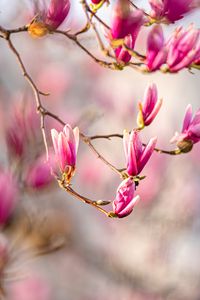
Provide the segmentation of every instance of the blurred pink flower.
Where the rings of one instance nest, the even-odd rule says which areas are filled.
[[[131,49],[134,50],[135,42],[141,27],[144,22],[143,12],[140,10],[131,11],[130,4],[129,0],[117,0],[114,5],[111,22],[111,29],[107,36],[111,41],[117,40],[124,39],[125,44]],[[121,45],[117,46],[118,42],[116,41],[115,54],[117,59],[122,62],[127,63],[131,60],[131,56]]]
[[[132,211],[134,207],[138,202],[140,199],[140,197],[138,195],[134,197],[135,187],[135,183],[129,178],[128,178],[123,181],[122,181],[117,190],[116,197],[113,203],[113,212],[120,218],[122,218],[128,216]]]
[[[40,0],[34,8],[34,13],[35,17],[31,23],[28,28],[29,33],[33,36],[36,37],[40,37],[46,35],[50,31],[55,30],[61,25],[68,15],[70,8],[70,1],[68,0],[51,0],[48,8],[47,5],[44,1]]]
[[[5,131],[5,137],[9,154],[20,157],[24,156],[28,151],[28,147],[31,142],[35,141],[40,138],[40,131],[39,133],[40,125],[39,118],[32,103],[27,98],[25,103],[23,98],[22,100],[24,101],[20,101],[17,96],[17,103],[13,104],[11,110],[11,116],[9,116],[9,122],[6,126]]]
[[[33,188],[38,189],[43,188],[47,186],[52,182],[53,178],[52,174],[51,173],[51,168],[54,169],[54,167],[51,162],[46,162],[45,159],[44,155],[43,155],[40,157],[32,164],[28,168],[25,180],[27,186]]]
[[[124,149],[126,159],[127,167],[127,173],[131,176],[135,176],[139,174],[142,170],[150,158],[154,150],[156,144],[157,138],[151,138],[149,142],[146,146],[143,146],[138,133],[136,130],[133,130],[130,135],[127,131],[124,131],[124,135],[123,139]]]
[[[23,133],[20,129],[20,132],[18,127],[12,125],[6,129],[5,138],[6,136],[6,141],[9,152],[15,155],[20,157],[23,155],[24,149],[24,138]]]
[[[167,55],[167,51],[164,45],[164,37],[162,29],[163,28],[159,25],[155,25],[148,35],[147,44],[147,49],[146,60],[145,62],[147,67],[149,71],[153,71],[158,70],[161,66],[161,65],[165,63]]]
[[[50,300],[50,289],[46,282],[38,277],[31,275],[33,276],[24,279],[24,280],[13,283],[9,291],[9,299],[12,300]]]
[[[192,145],[200,141],[200,109],[196,112],[193,118],[192,117],[192,108],[190,104],[189,104],[186,109],[185,116],[183,121],[183,125],[182,129],[181,134],[179,134],[176,132],[174,136],[171,140],[172,144],[173,142],[177,142],[177,145],[181,147],[182,146],[186,146],[190,147],[185,150],[189,149],[188,150],[188,151],[191,150]],[[185,142],[185,144],[183,143],[181,142]]]
[[[192,25],[190,26],[189,26],[187,30],[185,30],[181,27],[177,28],[172,36],[167,43],[168,53],[166,62],[170,71],[172,72],[176,72],[184,68],[189,66],[199,57],[200,53],[200,32],[197,28],[196,30]]]
[[[71,126],[67,124],[67,125],[64,126],[63,131],[58,133],[55,129],[52,129],[51,132],[52,139],[55,153],[61,170],[65,175],[67,180],[69,181],[73,175],[75,168],[76,163],[76,159],[79,143],[79,131],[78,127],[76,127],[72,130]]]
[[[157,92],[157,88],[155,84],[153,84],[148,86],[145,92],[144,99],[143,103],[140,102],[139,105],[139,111],[137,119],[137,121],[139,128],[144,128],[144,126],[146,126],[150,125],[158,113],[162,104],[162,99],[158,100]]]
[[[16,205],[17,199],[17,184],[10,171],[0,170],[0,226],[5,224],[12,213]]]
[[[178,20],[183,18],[184,14],[185,14],[191,11],[195,6],[195,1],[193,0],[149,0],[150,5],[152,10],[150,14],[153,19],[159,19],[157,20],[164,19],[164,17],[167,21],[172,23]]]

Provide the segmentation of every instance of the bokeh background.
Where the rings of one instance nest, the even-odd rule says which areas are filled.
[[[20,194],[20,200],[12,221],[5,231],[9,241],[11,258],[2,277],[8,298],[16,300],[48,299],[53,300],[164,300],[200,300],[200,294],[200,181],[200,146],[196,145],[190,154],[173,157],[155,153],[143,172],[147,177],[142,183],[138,190],[141,200],[130,216],[123,219],[108,219],[97,211],[71,197],[59,188],[54,180],[39,188],[26,188]],[[175,74],[156,74],[145,75],[128,68],[122,71],[112,71],[101,67],[96,64],[72,42],[55,35],[49,35],[42,39],[33,39],[26,33],[13,35],[13,40],[30,74],[41,90],[51,94],[47,97],[42,97],[43,104],[69,124],[78,125],[85,134],[122,133],[125,128],[130,129],[136,126],[137,102],[142,99],[147,84],[153,82],[157,84],[159,97],[164,99],[162,109],[152,125],[141,134],[145,142],[152,136],[158,136],[158,148],[173,149],[169,142],[175,131],[180,131],[186,106],[191,103],[195,112],[200,106],[199,90],[200,82],[199,72],[194,70],[193,75],[186,70]],[[38,117],[34,111],[34,99],[30,88],[24,79],[12,53],[8,48],[5,41],[0,40],[0,120],[1,144],[0,161],[1,165],[17,170],[25,177],[40,156],[45,153],[40,134]],[[77,172],[72,184],[78,192],[93,199],[113,200],[120,181],[118,177],[93,154],[85,145],[81,144],[78,159]],[[28,145],[28,155],[21,166],[19,161],[13,163],[13,155],[6,144],[5,135],[7,128],[12,127],[13,117],[16,113],[24,117],[28,129],[33,128]],[[0,0],[0,24],[8,28],[18,27],[27,23],[31,15],[30,1]],[[121,139],[110,140],[99,140],[95,142],[97,149],[116,166],[124,168],[125,162]],[[72,6],[70,18],[60,27],[74,32],[83,26],[85,21],[79,1],[75,0]],[[198,27],[200,26],[200,12],[196,11],[174,25],[164,26],[166,37],[178,24],[186,26],[192,22]],[[80,40],[96,54],[101,54],[91,33],[81,36]],[[138,50],[144,51],[146,38],[149,28],[141,31],[137,43]],[[109,22],[109,9],[103,8],[99,15]],[[55,121],[47,120],[47,131],[56,126]],[[139,6],[148,9],[145,1],[135,1]]]

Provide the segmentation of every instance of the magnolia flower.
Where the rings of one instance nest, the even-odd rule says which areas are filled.
[[[126,63],[130,62],[131,56],[126,49],[124,49],[122,45],[123,43],[129,48],[133,50],[134,48],[136,39],[138,35],[140,29],[144,21],[143,12],[140,10],[131,11],[130,4],[130,0],[117,0],[113,9],[112,17],[111,22],[111,28],[109,32],[107,32],[107,37],[111,41],[111,45],[115,48],[115,54],[118,61]]]
[[[171,140],[172,143],[176,141],[177,145],[182,152],[187,152],[191,150],[193,145],[194,144],[200,141],[200,108],[196,113],[193,118],[192,116],[192,106],[189,104],[186,109],[182,130],[180,135],[176,132],[174,136]]]
[[[177,28],[174,34],[169,40],[167,44],[168,51],[167,60],[166,62],[170,71],[172,72],[176,72],[188,66],[197,59],[200,54],[200,31],[192,26],[188,26],[190,27],[186,30],[185,30],[181,27]]]
[[[53,179],[53,177],[51,173],[51,168],[55,169],[54,168],[54,162],[48,162],[48,164],[45,160],[44,155],[40,156],[35,162],[28,167],[26,174],[25,181],[27,186],[32,188],[39,189],[45,187],[50,184]]]
[[[0,174],[0,226],[5,224],[12,213],[16,205],[17,199],[17,186],[15,181],[12,175],[9,171],[2,171],[1,169]]]
[[[160,69],[161,65],[165,63],[167,55],[167,51],[164,44],[164,37],[162,29],[163,28],[159,25],[155,25],[148,35],[147,44],[147,48],[146,61],[145,61],[148,71],[154,71]]]
[[[144,100],[142,104],[140,101],[139,106],[139,111],[137,119],[137,122],[140,129],[144,128],[144,126],[146,126],[150,125],[158,113],[162,104],[162,99],[158,100],[157,93],[157,88],[155,84],[153,84],[148,86],[145,92]]]
[[[35,13],[34,11],[35,16],[33,20],[29,26],[28,27],[28,31],[32,36],[37,37],[41,37],[54,30],[58,28],[63,22],[67,16],[69,12],[70,8],[70,1],[68,0],[51,0],[48,8],[47,4],[40,0],[39,5],[35,6]]]
[[[79,139],[79,131],[78,127],[76,127],[72,130],[71,126],[67,124],[66,126],[65,124],[63,131],[58,133],[55,129],[51,129],[51,133],[56,159],[58,160],[61,172],[65,174],[67,181],[71,181],[70,180],[73,175],[75,170],[77,151],[78,151]]]
[[[125,129],[123,138],[124,150],[126,159],[127,167],[127,171],[128,175],[133,176],[135,176],[139,174],[142,170],[150,158],[154,150],[157,141],[156,137],[150,139],[149,143],[145,146],[143,146],[138,133],[136,130],[133,130],[130,135]]]
[[[114,201],[113,202],[113,210],[114,214],[121,218],[128,216],[133,210],[134,206],[137,204],[140,199],[140,198],[138,195],[134,197],[135,187],[135,183],[129,178],[128,178],[121,182],[121,183],[118,188],[116,193],[116,197]]]
[[[183,18],[184,14],[188,13],[189,12],[193,9],[195,8],[195,0],[149,0],[150,5],[152,10],[150,14],[153,19],[158,19],[158,20],[162,19],[166,19],[167,22],[171,22],[172,23],[182,18]]]

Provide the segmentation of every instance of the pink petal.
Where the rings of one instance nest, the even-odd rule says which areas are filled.
[[[186,131],[188,129],[191,122],[192,116],[192,108],[191,104],[189,104],[186,109],[185,115],[183,123],[182,132]]]
[[[154,150],[157,140],[157,138],[155,137],[153,138],[151,138],[149,142],[145,148],[143,152],[139,162],[138,161],[138,165],[139,173],[140,173],[150,158]]]
[[[123,144],[124,150],[126,161],[127,163],[128,161],[128,151],[129,139],[129,135],[128,131],[124,130],[123,135]]]
[[[162,99],[161,99],[157,101],[155,106],[154,107],[152,111],[146,119],[145,121],[145,125],[147,126],[152,123],[152,122],[158,113],[162,105]]]
[[[122,218],[127,216],[132,212],[135,205],[139,202],[140,198],[140,197],[138,194],[137,196],[133,198],[131,202],[121,211],[117,214],[119,218]]]
[[[138,153],[137,145],[135,148],[135,136],[137,139],[137,135],[136,132],[132,131],[130,137],[128,148],[128,160],[127,171],[130,176],[133,176],[138,174],[137,159],[137,151]]]
[[[80,134],[78,126],[77,128],[76,126],[73,130],[74,137],[75,141],[75,145],[76,153],[77,154],[79,144],[79,140]]]
[[[55,154],[58,155],[58,132],[54,129],[52,129],[51,132],[52,140],[54,148]]]

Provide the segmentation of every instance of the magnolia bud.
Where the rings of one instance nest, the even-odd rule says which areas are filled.
[[[193,142],[190,140],[181,140],[183,141],[179,141],[177,144],[178,147],[182,153],[187,153],[191,151],[193,147]]]

